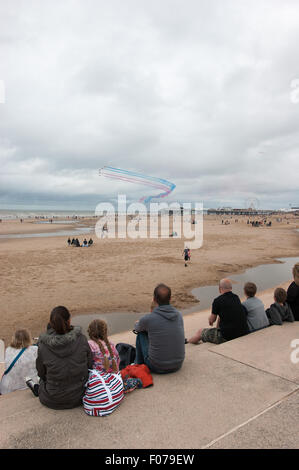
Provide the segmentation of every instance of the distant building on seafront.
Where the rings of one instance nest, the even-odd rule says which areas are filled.
[[[250,216],[259,216],[257,215],[269,216],[277,213],[277,211],[271,210],[264,210],[249,208],[242,208],[244,209],[238,208],[224,207],[222,208],[212,209],[212,208],[207,210],[207,214],[210,215],[224,215],[239,216],[243,215]]]

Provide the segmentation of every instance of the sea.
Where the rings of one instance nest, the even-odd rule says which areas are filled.
[[[55,224],[55,219],[59,219],[64,218],[71,221],[78,217],[82,218],[83,217],[89,218],[95,216],[95,210],[61,210],[23,209],[0,209],[0,219],[5,220],[28,219],[36,219],[43,220],[52,219]]]

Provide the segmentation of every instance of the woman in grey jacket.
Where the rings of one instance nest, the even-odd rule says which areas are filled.
[[[82,404],[82,400],[85,390],[85,385],[89,374],[88,369],[92,367],[92,354],[86,338],[82,333],[80,327],[73,327],[70,323],[70,313],[65,307],[59,306],[52,310],[48,327],[46,332],[39,337],[38,344],[38,354],[36,362],[36,366],[40,380],[39,387],[28,385],[39,398],[41,403],[46,406],[53,409],[64,409],[73,408]]]

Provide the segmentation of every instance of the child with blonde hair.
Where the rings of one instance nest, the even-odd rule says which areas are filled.
[[[6,394],[16,390],[26,389],[26,376],[30,375],[38,383],[38,376],[36,368],[36,363],[38,348],[32,344],[32,340],[30,332],[26,329],[19,329],[15,331],[10,344],[6,349],[5,354],[5,371],[0,384],[0,394]]]

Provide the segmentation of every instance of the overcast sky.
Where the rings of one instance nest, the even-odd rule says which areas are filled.
[[[98,176],[98,169],[107,165],[133,170],[166,179],[177,185],[169,201],[203,201],[205,207],[231,206],[245,207],[248,200],[255,198],[261,208],[278,208],[299,205],[299,61],[299,4],[298,0],[80,0],[38,0],[32,1],[0,0],[0,79],[5,86],[5,102],[0,104],[0,208],[20,204],[93,209],[101,200],[112,200],[121,192],[134,201],[153,192],[148,188],[109,180]]]

